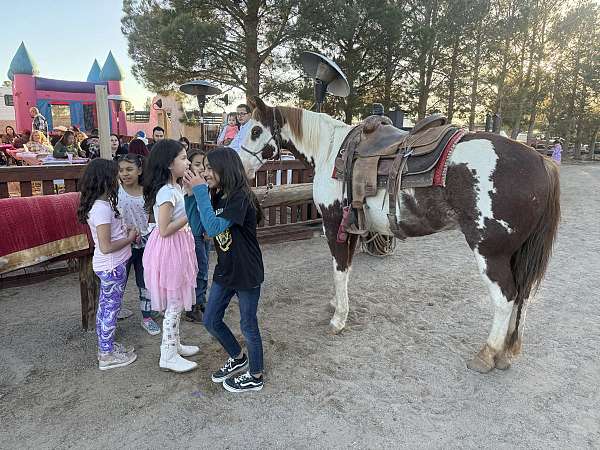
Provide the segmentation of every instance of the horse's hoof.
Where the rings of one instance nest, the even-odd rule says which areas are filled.
[[[474,356],[474,358],[467,362],[467,367],[471,370],[476,371],[480,373],[487,373],[491,371],[495,366],[494,358],[493,353],[487,344]]]
[[[339,334],[345,328],[345,324],[341,323],[337,319],[333,318],[330,322],[331,330],[334,334]]]
[[[502,353],[496,357],[495,362],[495,367],[500,370],[506,370],[510,368],[512,363],[510,355],[505,354],[507,353]]]

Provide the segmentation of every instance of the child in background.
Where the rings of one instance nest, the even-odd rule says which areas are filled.
[[[222,368],[214,372],[211,378],[213,382],[222,383],[224,388],[232,393],[263,389],[263,347],[257,319],[257,311],[264,274],[262,256],[256,234],[257,225],[263,215],[260,206],[250,187],[240,157],[233,148],[219,147],[209,152],[206,157],[204,174],[195,174],[188,170],[184,177],[184,185],[193,191],[199,211],[202,224],[209,236],[214,237],[217,260],[210,292],[203,319],[205,327],[221,344],[229,356]],[[240,326],[246,342],[248,357],[243,351],[238,341],[229,328],[222,320],[234,294],[239,298]],[[233,377],[235,373],[249,368],[241,376]]]
[[[135,278],[139,293],[140,307],[142,315],[141,327],[151,335],[157,335],[161,331],[159,325],[153,320],[150,299],[144,281],[144,269],[142,263],[144,248],[151,230],[148,221],[149,217],[144,208],[144,202],[142,182],[143,170],[143,159],[140,155],[129,154],[121,156],[118,160],[119,174],[121,182],[118,193],[118,208],[126,225],[139,231],[140,239],[132,244],[131,251],[132,255],[127,264],[127,279],[133,265]]]
[[[552,148],[553,152],[551,157],[557,164],[561,164],[562,148],[562,147],[559,140],[555,140]]]
[[[126,265],[131,255],[130,245],[137,239],[138,235],[135,229],[127,231],[117,210],[118,166],[113,160],[96,159],[88,165],[79,183],[81,195],[79,208],[77,213],[79,221],[89,225],[94,243],[93,270],[100,279],[100,289],[98,307],[96,317],[96,331],[98,338],[98,361],[100,370],[106,370],[131,364],[137,357],[132,346],[128,348],[114,341],[118,313],[120,309],[127,280]]]
[[[202,316],[205,309],[208,280],[208,267],[209,241],[205,239],[205,231],[202,225],[194,196],[192,192],[188,190],[185,200],[185,207],[190,227],[194,236],[196,257],[198,266],[198,271],[196,279],[196,287],[195,291],[196,301],[191,311],[185,314],[184,319],[196,323],[202,323]],[[191,164],[190,169],[197,174],[204,172],[204,154],[197,150],[193,150],[187,154]]]
[[[146,213],[152,212],[157,225],[153,229],[147,242],[143,257],[143,261],[145,284],[149,291],[153,310],[165,312],[163,323],[163,331],[159,366],[163,371],[186,372],[197,368],[197,363],[182,358],[182,356],[193,356],[199,352],[198,346],[186,346],[181,344],[179,331],[181,311],[190,311],[195,300],[197,265],[194,249],[194,238],[189,228],[185,209],[183,192],[178,182],[190,165],[187,155],[181,144],[175,140],[165,139],[157,142],[147,160],[144,178],[144,196]]]
[[[237,121],[237,114],[234,112],[227,114],[227,119],[228,123],[219,136],[217,142],[218,145],[223,145],[227,146],[231,143],[239,131],[239,125]]]

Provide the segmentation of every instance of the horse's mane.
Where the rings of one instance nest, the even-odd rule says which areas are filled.
[[[273,129],[274,119],[276,115],[280,126],[288,125],[291,133],[295,142],[301,145],[306,146],[320,142],[322,128],[324,124],[333,130],[337,127],[346,127],[347,125],[342,122],[335,119],[326,114],[313,112],[299,108],[286,106],[278,106],[276,107],[269,107],[265,113],[256,107],[253,112],[252,118]]]

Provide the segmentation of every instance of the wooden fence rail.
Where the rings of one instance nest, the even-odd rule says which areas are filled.
[[[46,195],[77,191],[78,181],[81,177],[85,169],[85,165],[65,165],[63,166],[13,166],[0,168],[0,198],[19,196]],[[278,242],[284,240],[292,240],[305,238],[310,236],[312,231],[303,226],[321,222],[316,209],[311,199],[303,203],[292,205],[281,204],[268,206],[264,212],[264,220],[259,226],[259,234],[263,242]],[[257,171],[254,183],[255,188],[278,182],[282,185],[312,183],[313,177],[313,170],[300,161],[292,160],[290,161],[270,161],[266,163]]]

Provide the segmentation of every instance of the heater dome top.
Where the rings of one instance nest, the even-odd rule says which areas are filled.
[[[310,77],[319,80],[327,86],[327,92],[333,95],[341,97],[347,97],[350,92],[350,87],[346,77],[340,67],[332,60],[323,55],[314,52],[306,51],[301,54],[301,62],[305,72]]]

